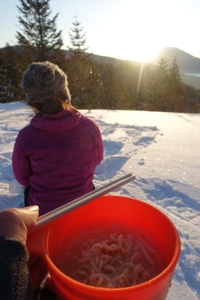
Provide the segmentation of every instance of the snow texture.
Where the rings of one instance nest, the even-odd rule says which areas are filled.
[[[127,196],[143,200],[163,211],[172,221],[178,230],[182,246],[180,258],[173,277],[172,285],[168,294],[167,300],[192,300],[200,299],[200,188],[199,184],[200,172],[200,114],[192,114],[157,112],[136,111],[94,110],[90,112],[86,110],[80,110],[83,114],[95,120],[99,125],[102,135],[105,149],[103,162],[96,168],[94,180],[96,187],[106,184],[110,181],[129,173],[136,175],[136,179],[111,193]],[[12,169],[12,155],[14,142],[19,130],[28,124],[33,114],[31,109],[27,108],[22,102],[0,104],[0,210],[10,207],[23,207],[23,195],[22,188],[15,180]]]

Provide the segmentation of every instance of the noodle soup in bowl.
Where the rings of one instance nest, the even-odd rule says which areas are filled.
[[[70,245],[64,241],[60,243],[57,249],[55,257],[55,264],[64,274],[82,283],[96,287],[107,288],[121,288],[128,287],[143,283],[155,277],[164,270],[165,264],[165,260],[157,246],[152,240],[151,233],[145,234],[135,227],[134,231],[116,224],[112,225],[107,225],[102,228],[94,225],[81,231],[77,234],[77,238],[72,241]]]
[[[180,239],[176,228],[169,218],[155,207],[137,199],[121,196],[108,195],[99,198],[77,209],[54,221],[43,238],[44,250],[45,254],[44,257],[48,265],[50,273],[56,289],[57,298],[61,300],[68,299],[92,300],[115,299],[128,300],[132,299],[149,300],[159,300],[166,299],[175,267],[178,261],[180,253]]]

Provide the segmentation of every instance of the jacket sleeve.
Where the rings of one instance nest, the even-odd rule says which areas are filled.
[[[19,132],[19,134],[16,139],[13,151],[12,160],[12,165],[14,174],[16,179],[21,185],[25,186],[29,186],[29,181],[31,173],[31,165],[28,157],[24,152],[24,142],[21,134]]]
[[[31,285],[29,270],[27,266],[27,262],[29,257],[28,252],[22,243],[14,240],[3,237],[0,237],[0,299],[3,300],[9,299],[12,300],[21,300],[19,299],[29,300],[33,299],[33,291]]]
[[[97,124],[96,123],[95,134],[96,144],[97,154],[97,158],[96,156],[97,161],[97,165],[100,164],[101,161],[103,160],[104,148],[103,142],[100,130]]]

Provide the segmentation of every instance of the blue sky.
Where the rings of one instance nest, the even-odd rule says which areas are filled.
[[[50,5],[52,12],[51,18],[58,13],[57,29],[62,31],[62,36],[64,43],[63,48],[67,49],[70,44],[69,35],[70,29],[73,25],[75,15],[81,24],[86,35],[88,51],[96,54],[114,57],[124,59],[140,60],[150,57],[165,47],[176,47],[197,57],[200,57],[200,0],[72,0],[50,0]],[[17,17],[19,13],[15,5],[20,5],[20,0],[0,0],[0,26],[1,30],[0,41],[0,47],[4,47],[7,41],[11,45],[16,44],[16,40],[15,35],[19,25]]]

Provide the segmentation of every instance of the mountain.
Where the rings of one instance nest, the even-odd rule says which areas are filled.
[[[174,58],[176,58],[180,73],[185,74],[200,74],[200,58],[195,57],[185,52],[184,51],[174,47],[165,47],[152,58],[144,63],[147,64],[157,65],[160,59],[163,58],[167,61],[168,65],[172,65],[171,64]],[[100,63],[109,63],[115,65],[119,65],[122,60],[116,58],[97,55],[95,54],[91,54],[92,59],[96,60]],[[129,62],[133,64],[138,64],[142,62],[136,61],[132,61],[128,60]]]
[[[152,58],[145,62],[145,65],[149,65],[148,64],[156,66],[161,58],[164,58],[170,66],[174,58],[176,58],[182,80],[185,83],[199,89],[200,87],[200,77],[195,76],[195,74],[200,74],[200,58],[195,57],[185,52],[184,51],[174,47],[165,47]],[[115,66],[119,65],[122,61],[126,61],[125,60],[114,58],[115,57],[110,57],[98,55],[91,53],[91,58],[99,63],[106,64],[112,64]],[[130,60],[126,60],[127,61],[134,65],[137,64],[141,64],[142,62]],[[70,51],[68,50],[64,50],[66,54],[66,57],[69,58],[70,56]],[[15,51],[19,51],[19,46],[14,46]],[[0,51],[4,50],[6,48],[1,48]]]
[[[195,57],[185,52],[184,51],[174,47],[165,47],[153,57],[144,63],[149,64],[157,65],[160,59],[163,58],[166,60],[170,66],[174,58],[176,58],[180,73],[187,74],[200,74],[200,58]],[[99,63],[108,64],[118,65],[125,60],[114,58],[115,57],[110,57],[98,55],[91,53],[91,58]],[[65,50],[63,49],[65,52],[67,58],[69,58],[71,54],[69,50]],[[133,64],[139,64],[142,62],[136,61],[126,60],[129,62]],[[13,46],[13,47],[15,51],[19,51],[20,46]],[[6,48],[0,48],[0,50],[4,50]]]
[[[164,58],[170,66],[174,58],[178,59],[177,60],[177,64],[179,68],[180,73],[189,74],[195,74],[199,73],[200,75],[200,58],[195,57],[185,52],[184,51],[174,47],[167,47],[163,49],[159,52],[159,53],[152,58],[153,59],[148,60],[149,63],[156,64],[158,63],[159,59]]]
[[[200,58],[195,57],[185,52],[184,51],[174,47],[167,47],[163,49],[156,55],[150,60],[146,61],[145,64],[148,65],[148,64],[156,66],[161,58],[164,58],[167,62],[169,66],[170,66],[174,58],[176,58],[179,69],[180,75],[184,83],[194,87],[198,89],[200,88],[200,77],[195,76],[195,74],[200,74]],[[93,59],[100,63],[109,63],[115,65],[119,65],[122,60],[110,57],[101,56],[99,55],[91,54],[92,59]],[[142,62],[134,61],[128,61],[132,64],[139,64]]]
[[[92,53],[88,53],[86,54],[90,54],[91,59],[101,64],[111,64],[115,66],[119,65],[122,61],[126,61],[125,60],[112,57],[107,56],[103,56]],[[67,58],[69,58],[71,54],[72,53],[68,50],[64,50]],[[127,61],[131,63],[132,64],[136,64],[140,63],[138,61],[126,60]]]

